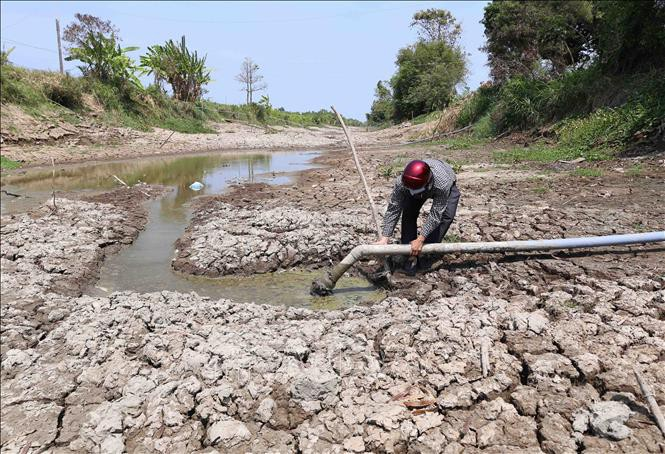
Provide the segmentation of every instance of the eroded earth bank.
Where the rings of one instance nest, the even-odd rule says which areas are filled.
[[[333,311],[210,300],[194,294],[123,292],[104,297],[81,296],[86,284],[93,282],[103,257],[135,239],[147,218],[140,202],[159,193],[159,187],[120,190],[88,200],[58,200],[57,211],[46,207],[2,220],[2,450],[8,452],[450,452],[664,452],[665,441],[650,416],[632,372],[635,366],[652,386],[658,403],[665,406],[665,248],[659,245],[549,254],[448,256],[414,278],[397,275],[387,298],[378,304]],[[624,171],[636,162],[622,159],[603,164],[603,177],[578,177],[569,163],[505,168],[492,163],[491,152],[483,148],[463,151],[434,146],[364,152],[363,161],[379,206],[385,207],[392,181],[385,169],[404,157],[440,156],[460,163],[459,184],[462,195],[458,217],[449,235],[464,241],[545,238],[663,230],[665,161],[661,155],[640,160],[640,173]],[[326,166],[301,173],[296,183],[275,188],[259,184],[235,187],[225,195],[199,200],[191,225],[175,247],[173,267],[179,272],[215,276],[273,271],[288,268],[321,268],[337,261],[356,244],[374,239],[372,223],[348,152],[328,153],[316,159]],[[483,378],[480,361],[481,344],[489,351],[490,374]],[[353,272],[368,272],[381,264],[367,261]]]

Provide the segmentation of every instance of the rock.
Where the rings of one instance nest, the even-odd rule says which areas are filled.
[[[300,376],[297,377],[291,388],[291,393],[294,399],[304,401],[324,400],[330,394],[336,393],[339,381],[339,377],[334,372],[321,370],[315,367],[310,367],[303,370]]]
[[[223,420],[213,424],[208,428],[207,435],[208,444],[215,446],[220,445],[225,448],[231,448],[243,442],[248,441],[251,437],[251,433],[244,423],[236,420]]]
[[[621,440],[628,437],[632,434],[632,430],[623,424],[631,417],[632,412],[628,406],[622,403],[614,401],[603,401],[593,404],[590,408],[590,413],[589,420],[590,426],[594,433],[603,437],[615,440]]]
[[[362,436],[356,436],[350,438],[344,442],[344,447],[347,451],[356,452],[365,452],[365,445]]]
[[[275,408],[275,401],[270,398],[266,398],[261,401],[256,411],[257,419],[262,422],[266,423],[271,419],[274,406]]]
[[[580,371],[584,375],[585,379],[589,381],[596,377],[600,372],[601,368],[600,363],[598,356],[592,353],[587,352],[571,358],[573,363]]]
[[[546,315],[544,311],[537,311],[528,315],[527,320],[528,329],[533,332],[537,334],[541,334],[544,329],[548,326],[549,320]]]

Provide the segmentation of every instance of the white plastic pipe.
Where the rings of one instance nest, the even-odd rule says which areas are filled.
[[[510,252],[519,252],[564,249],[587,248],[659,242],[665,241],[665,230],[646,233],[557,239],[486,242],[454,243],[425,244],[420,254],[473,253]],[[358,260],[370,256],[403,255],[410,255],[411,247],[407,245],[361,245],[354,248],[341,262],[319,279],[312,283],[311,291],[312,295],[323,295],[330,294],[341,276]]]

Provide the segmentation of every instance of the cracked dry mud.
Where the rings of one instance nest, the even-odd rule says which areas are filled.
[[[146,220],[140,216],[128,228],[128,213],[142,213],[128,203],[113,203],[119,195],[108,195],[103,202],[63,201],[57,217],[46,212],[9,219],[2,228],[2,452],[257,452],[450,452],[663,452],[665,441],[650,417],[631,369],[639,366],[660,404],[665,404],[665,278],[662,246],[628,247],[614,251],[516,255],[453,256],[416,278],[399,277],[388,298],[377,304],[337,312],[212,300],[195,294],[122,292],[107,298],[80,296],[81,280],[96,271],[107,244],[130,243]],[[320,266],[335,260],[354,245],[373,236],[367,211],[353,202],[357,189],[337,177],[353,170],[340,158],[335,173],[329,168],[306,171],[292,188],[240,187],[226,195],[202,202],[179,248],[181,270],[210,275],[257,272],[294,266]],[[653,165],[653,179],[637,183],[609,177],[600,191],[613,193],[600,206],[573,181],[557,174],[557,195],[533,196],[525,176],[489,179],[472,171],[459,174],[463,201],[452,233],[468,241],[552,237],[632,231],[637,223],[649,230],[663,229],[662,194],[650,192],[662,182],[663,170]],[[379,202],[384,204],[391,183],[368,171]],[[487,378],[481,374],[480,343],[488,345],[490,368]],[[377,151],[365,157],[368,169],[393,156]],[[622,190],[631,184],[638,197]],[[575,196],[580,202],[561,204]],[[295,240],[299,231],[308,239]]]

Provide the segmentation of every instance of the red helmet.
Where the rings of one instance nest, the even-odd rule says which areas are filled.
[[[419,160],[413,160],[407,164],[402,174],[402,182],[407,188],[415,190],[423,188],[429,181],[431,176],[431,170],[429,166],[426,162]]]

